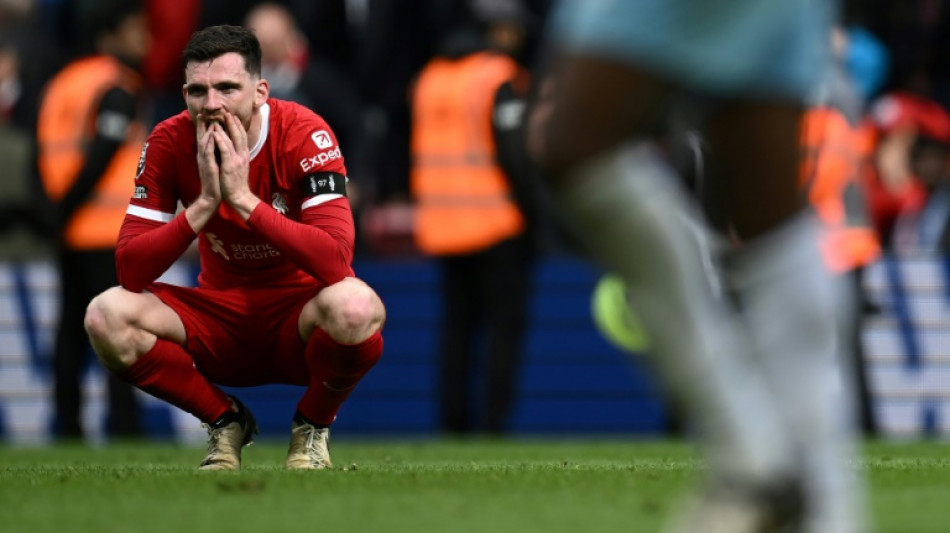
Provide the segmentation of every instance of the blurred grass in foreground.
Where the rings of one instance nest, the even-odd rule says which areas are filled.
[[[30,448],[0,446],[0,532],[108,533],[113,532],[282,532],[286,531],[419,533],[436,532],[623,532],[657,531],[670,510],[701,475],[703,466],[691,447],[679,442],[642,440],[375,440],[334,440],[331,450],[336,469],[319,472],[287,472],[282,469],[285,443],[269,441],[245,448],[242,472],[199,472],[196,468],[204,454],[204,449],[151,442],[112,444],[100,447],[62,445]],[[950,443],[921,442],[912,444],[872,443],[865,446],[865,458],[857,466],[869,476],[875,531],[901,533],[947,532],[950,520]]]

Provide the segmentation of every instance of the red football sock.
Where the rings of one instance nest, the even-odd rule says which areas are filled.
[[[133,365],[121,372],[116,373],[117,377],[152,395],[192,414],[203,422],[213,423],[232,407],[232,400],[220,389],[212,384],[195,368],[193,360],[183,348],[174,342],[158,339],[153,348],[139,358]]]
[[[332,423],[340,407],[364,375],[374,366],[381,356],[383,348],[383,340],[380,332],[376,332],[363,342],[353,345],[339,344],[320,328],[316,328],[307,345],[305,355],[311,371],[310,383],[297,408],[300,413],[309,421],[317,425],[328,425]]]

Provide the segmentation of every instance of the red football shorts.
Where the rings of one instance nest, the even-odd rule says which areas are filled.
[[[184,325],[186,333],[185,348],[193,358],[197,369],[213,383],[226,386],[242,387],[269,384],[307,385],[310,373],[304,357],[305,345],[298,332],[298,319],[303,306],[316,295],[321,287],[249,289],[245,288],[221,290],[179,286],[156,282],[147,288],[177,313]]]

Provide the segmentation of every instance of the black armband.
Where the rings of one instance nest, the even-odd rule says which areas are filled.
[[[346,176],[342,174],[334,172],[317,172],[305,175],[301,183],[301,189],[304,197],[316,196],[326,194],[339,194],[346,197]]]

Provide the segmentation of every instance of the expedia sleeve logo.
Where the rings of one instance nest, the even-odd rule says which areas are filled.
[[[322,150],[329,148],[333,146],[333,141],[329,133],[325,130],[319,130],[311,134],[311,138],[317,147],[317,148]]]
[[[326,194],[338,194],[346,196],[346,176],[342,174],[333,172],[319,172],[306,175],[302,182],[302,190],[304,197],[316,196]]]

